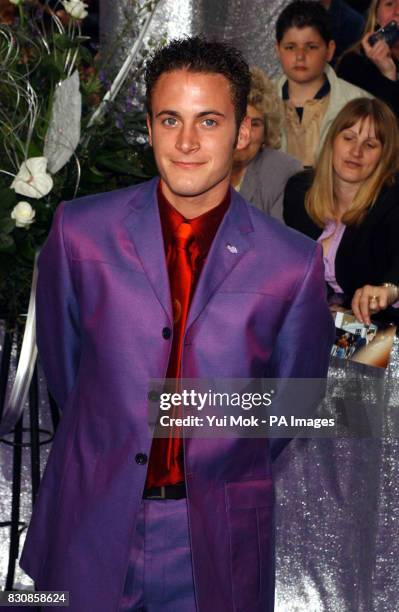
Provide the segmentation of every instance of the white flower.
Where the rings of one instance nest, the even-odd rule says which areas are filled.
[[[18,5],[22,3],[24,1],[22,0],[9,0],[10,3],[16,5]]]
[[[38,199],[48,194],[51,190],[53,186],[53,181],[51,176],[46,172],[47,164],[47,157],[33,157],[22,163],[18,173],[10,186],[17,193],[32,198]]]
[[[20,201],[13,209],[11,213],[11,218],[15,220],[16,227],[23,227],[28,228],[29,225],[34,222],[35,212],[32,207],[29,203],[24,201]]]
[[[81,0],[66,0],[62,3],[65,9],[65,10],[72,18],[80,20],[85,18],[88,14],[87,10],[88,6],[86,3]]]

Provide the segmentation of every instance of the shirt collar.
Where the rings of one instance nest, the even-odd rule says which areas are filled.
[[[321,99],[327,95],[330,91],[331,87],[328,78],[325,78],[325,80],[323,84],[315,95],[313,99]],[[288,80],[286,80],[283,85],[282,90],[282,99],[285,100],[289,100]]]

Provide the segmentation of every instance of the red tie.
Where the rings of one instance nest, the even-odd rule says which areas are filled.
[[[171,254],[171,261],[168,262],[172,303],[173,307],[174,331],[172,347],[167,373],[167,378],[179,378],[181,374],[181,363],[185,330],[190,303],[193,280],[193,272],[188,248],[194,237],[191,225],[186,222],[182,222],[175,231],[174,238],[174,247]],[[172,428],[168,438],[154,438],[152,445],[147,475],[146,487],[162,486],[168,484],[175,484],[184,480],[182,455],[183,451],[183,443],[178,428]],[[170,415],[173,419],[181,415],[181,410],[178,406],[174,408]]]
[[[188,247],[194,238],[192,228],[189,223],[182,222],[175,232],[175,255],[171,263],[172,267],[172,274],[170,279],[172,303],[173,307],[174,331],[174,339],[167,374],[167,378],[179,378],[181,371],[181,363],[183,342],[186,324],[189,309],[193,279],[193,274]]]

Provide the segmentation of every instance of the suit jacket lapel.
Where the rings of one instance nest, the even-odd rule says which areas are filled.
[[[163,238],[156,193],[159,178],[156,178],[149,182],[144,184],[142,190],[138,192],[132,203],[132,211],[126,219],[125,223],[134,244],[138,257],[153,289],[171,323],[173,319],[168,274],[167,270]]]
[[[231,203],[214,239],[192,300],[187,323],[187,329],[195,321],[211,298],[214,293],[251,247],[249,235],[254,231],[247,206],[239,194],[231,189]],[[163,239],[156,194],[157,178],[143,185],[142,190],[137,193],[132,203],[132,210],[126,219],[125,223],[134,244],[140,262],[159,301],[172,324],[173,319],[168,274],[167,270]]]
[[[231,190],[231,203],[214,239],[192,300],[187,322],[187,329],[195,321],[211,298],[214,293],[251,247],[249,235],[253,230],[247,206],[240,196],[233,190]]]

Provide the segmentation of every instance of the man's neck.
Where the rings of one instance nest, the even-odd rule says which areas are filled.
[[[171,205],[183,216],[187,219],[193,219],[201,215],[218,206],[225,198],[230,182],[230,175],[207,192],[193,196],[183,196],[175,193],[169,188],[165,182],[161,179],[161,185],[162,193]]]
[[[312,100],[323,85],[326,78],[324,72],[320,77],[308,83],[297,83],[289,79],[288,80],[288,87],[289,99],[295,107],[303,107],[306,101]]]

